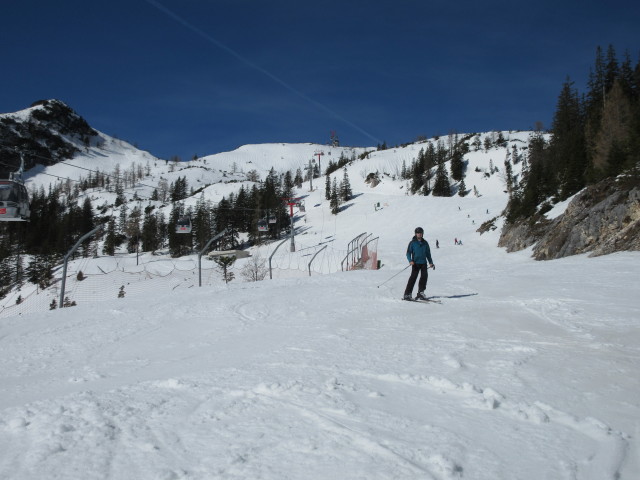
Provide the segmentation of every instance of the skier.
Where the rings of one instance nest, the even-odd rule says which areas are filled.
[[[423,237],[425,231],[420,227],[415,228],[415,235],[409,244],[407,250],[407,259],[412,267],[411,272],[405,291],[404,300],[412,300],[412,293],[414,286],[419,274],[420,278],[418,285],[418,293],[416,299],[426,300],[424,293],[427,284],[428,274],[428,268],[435,268],[431,256],[429,244]]]

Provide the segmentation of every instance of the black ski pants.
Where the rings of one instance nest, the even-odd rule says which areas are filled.
[[[412,295],[412,292],[419,274],[420,274],[420,279],[418,283],[418,291],[423,292],[426,288],[428,277],[428,264],[419,264],[413,263],[411,273],[405,291],[405,295]]]

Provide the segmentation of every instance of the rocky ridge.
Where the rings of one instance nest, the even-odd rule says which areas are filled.
[[[621,176],[617,178],[607,179],[586,188],[574,197],[563,214],[552,220],[541,217],[535,221],[531,219],[504,226],[498,245],[505,248],[510,252],[517,251],[533,246],[533,257],[538,260],[549,260],[577,254],[590,253],[590,256],[604,255],[620,251],[640,251],[640,179],[636,176]]]

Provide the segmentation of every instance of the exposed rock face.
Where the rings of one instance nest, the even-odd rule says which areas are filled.
[[[620,251],[640,251],[640,181],[636,179],[621,178],[606,180],[586,188],[571,201],[564,214],[554,220],[538,222],[532,225],[531,222],[523,222],[515,225],[505,226],[501,235],[499,245],[507,248],[508,252],[520,250],[534,244],[533,257],[539,260],[561,258],[566,256],[591,252],[591,256],[603,255]]]
[[[528,221],[520,222],[514,225],[505,225],[501,233],[498,246],[505,248],[509,253],[522,250],[535,244],[547,231],[547,227],[550,222],[544,219],[538,222]]]
[[[86,121],[64,103],[58,100],[45,100],[34,103],[30,109],[14,114],[0,114],[0,137],[2,141],[0,147],[0,160],[2,164],[0,175],[3,179],[11,172],[16,170],[20,164],[20,153],[25,161],[25,169],[29,169],[36,164],[51,165],[63,160],[70,158],[84,145],[88,145],[98,133],[88,125]]]
[[[375,188],[380,182],[380,180],[377,172],[375,173],[374,174],[373,172],[368,174],[365,180],[365,184],[366,182],[371,188]]]

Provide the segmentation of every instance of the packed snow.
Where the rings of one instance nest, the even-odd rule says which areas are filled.
[[[109,273],[98,275],[95,261],[103,272],[142,269],[133,256],[103,257],[83,263],[89,282],[109,293],[71,308],[28,310],[37,295],[50,299],[56,292],[34,292],[19,314],[0,316],[0,479],[395,479],[636,479],[640,474],[640,339],[637,276],[640,254],[629,252],[593,258],[584,255],[546,262],[534,262],[529,251],[509,254],[496,246],[500,228],[479,235],[478,226],[499,215],[507,202],[500,175],[485,175],[491,161],[501,167],[505,151],[469,153],[467,189],[477,185],[478,196],[443,198],[406,195],[407,184],[395,178],[404,159],[408,165],[420,149],[420,144],[376,153],[347,167],[355,196],[337,216],[331,215],[322,180],[311,193],[307,182],[299,192],[307,212],[296,211],[296,252],[278,249],[281,267],[287,257],[299,259],[272,279],[247,284],[239,278],[226,285],[214,275],[200,288],[192,269],[183,283],[162,286],[162,276],[119,299]],[[307,163],[319,145],[254,146],[189,162],[229,172],[258,168],[263,177],[274,162],[277,170]],[[424,228],[436,268],[430,271],[427,294],[440,304],[400,301],[409,273],[404,251],[417,225]],[[351,239],[365,231],[376,236],[380,271],[341,271],[339,263]],[[309,275],[298,251],[325,246],[329,261]],[[204,191],[214,201],[235,183],[215,183]],[[141,256],[143,268],[161,270],[162,257]],[[371,170],[380,172],[383,183],[372,189],[363,179]],[[267,258],[276,243],[251,252]],[[193,263],[194,257],[163,261]],[[250,258],[236,261],[236,272]],[[188,169],[174,175],[206,170]],[[70,280],[79,266],[71,265]]]

